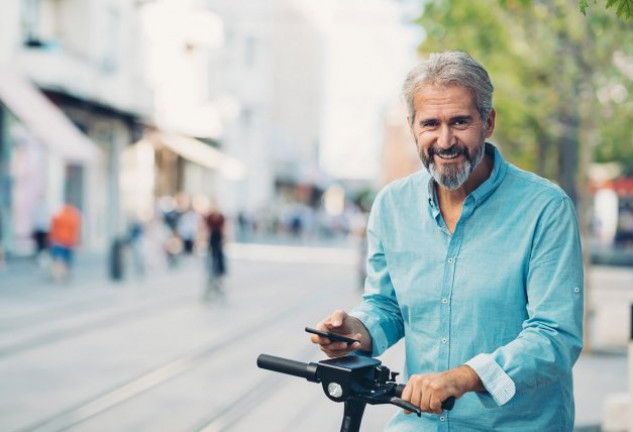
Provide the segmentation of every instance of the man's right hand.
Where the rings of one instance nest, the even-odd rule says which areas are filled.
[[[345,342],[334,342],[324,337],[313,335],[310,337],[312,342],[319,345],[321,350],[329,357],[340,357],[358,349],[370,352],[372,351],[372,345],[371,338],[367,330],[360,320],[349,315],[344,310],[338,310],[317,324],[316,329],[331,332],[343,335],[361,341],[349,345]]]

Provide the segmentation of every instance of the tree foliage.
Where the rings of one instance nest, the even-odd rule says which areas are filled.
[[[621,18],[628,19],[633,18],[633,0],[608,0],[606,6],[607,9],[613,8],[615,11],[617,16]],[[581,12],[586,15],[589,4],[589,0],[579,0],[579,4]],[[593,0],[593,4],[597,4],[597,0]]]

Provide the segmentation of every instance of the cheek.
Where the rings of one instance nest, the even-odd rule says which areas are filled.
[[[429,141],[421,134],[420,135],[414,136],[416,146],[419,153],[429,154],[428,153],[428,149],[430,145]]]

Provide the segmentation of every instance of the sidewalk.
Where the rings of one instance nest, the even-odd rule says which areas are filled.
[[[6,265],[0,272],[0,288],[5,288],[9,287],[17,289],[25,289],[31,287],[36,287],[53,283],[50,270],[40,267],[33,257],[15,257],[7,260]],[[72,280],[68,283],[77,284],[83,284],[104,283],[108,282],[108,259],[107,255],[100,253],[78,251],[75,255],[75,260],[72,270]]]

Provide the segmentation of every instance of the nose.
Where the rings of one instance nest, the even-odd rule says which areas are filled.
[[[437,143],[439,147],[444,148],[451,148],[454,144],[454,137],[452,129],[449,125],[442,124],[439,129],[438,134]]]

